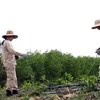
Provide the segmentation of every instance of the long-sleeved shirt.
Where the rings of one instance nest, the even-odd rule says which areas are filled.
[[[22,56],[22,54],[14,50],[13,46],[12,45],[10,40],[5,40],[2,46],[2,62],[4,66],[7,66],[8,64],[12,64],[16,65],[16,62],[15,55],[20,56]]]

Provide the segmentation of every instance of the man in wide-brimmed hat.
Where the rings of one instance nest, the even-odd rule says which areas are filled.
[[[100,19],[94,21],[96,22],[93,24],[95,24],[92,28],[92,29],[96,29],[100,30]],[[100,46],[96,51],[95,54],[96,52],[99,56],[100,54]]]
[[[94,21],[96,22],[93,24],[95,24],[92,28],[92,29],[96,29],[100,30],[100,19]]]
[[[15,51],[11,43],[12,40],[18,38],[18,36],[16,35],[14,35],[13,31],[9,30],[8,30],[6,34],[7,35],[3,35],[2,38],[4,38],[4,41],[2,43],[2,62],[7,75],[7,81],[6,86],[7,84],[6,90],[7,96],[10,96],[14,94],[18,94],[18,87],[16,73],[16,61],[15,56],[26,56],[26,54],[18,53],[20,52]]]

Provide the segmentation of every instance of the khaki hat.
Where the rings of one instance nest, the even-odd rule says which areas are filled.
[[[100,27],[100,19],[98,20],[96,20],[94,24],[95,24],[92,28],[92,29],[96,29],[96,28]]]
[[[14,35],[13,31],[9,30],[8,30],[6,34],[7,35],[3,35],[2,38],[7,39],[5,38],[11,36],[15,39],[19,37],[16,35]]]

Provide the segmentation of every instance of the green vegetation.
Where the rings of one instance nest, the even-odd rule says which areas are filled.
[[[27,100],[32,94],[39,93],[43,92],[48,85],[53,84],[59,85],[60,84],[65,84],[77,82],[80,82],[86,85],[83,87],[84,92],[89,91],[87,92],[95,90],[97,84],[98,78],[98,71],[100,62],[100,58],[98,57],[82,56],[75,57],[70,54],[66,53],[63,53],[57,50],[50,50],[52,51],[47,51],[43,53],[42,53],[38,51],[33,52],[29,52],[29,56],[25,58],[20,57],[17,61],[17,74],[19,86],[22,91],[27,90],[31,91],[32,92],[26,95],[24,91],[24,93],[22,92],[26,99],[22,99],[25,100]],[[0,91],[0,95],[1,97],[3,92],[4,94],[6,79],[6,74],[2,69],[2,67],[0,67],[0,85],[1,87]],[[1,66],[1,60],[0,62],[0,66]],[[2,100],[1,98],[0,100]]]

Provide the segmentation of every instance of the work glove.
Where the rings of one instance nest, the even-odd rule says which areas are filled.
[[[16,60],[19,59],[19,56],[15,55],[15,58]]]

